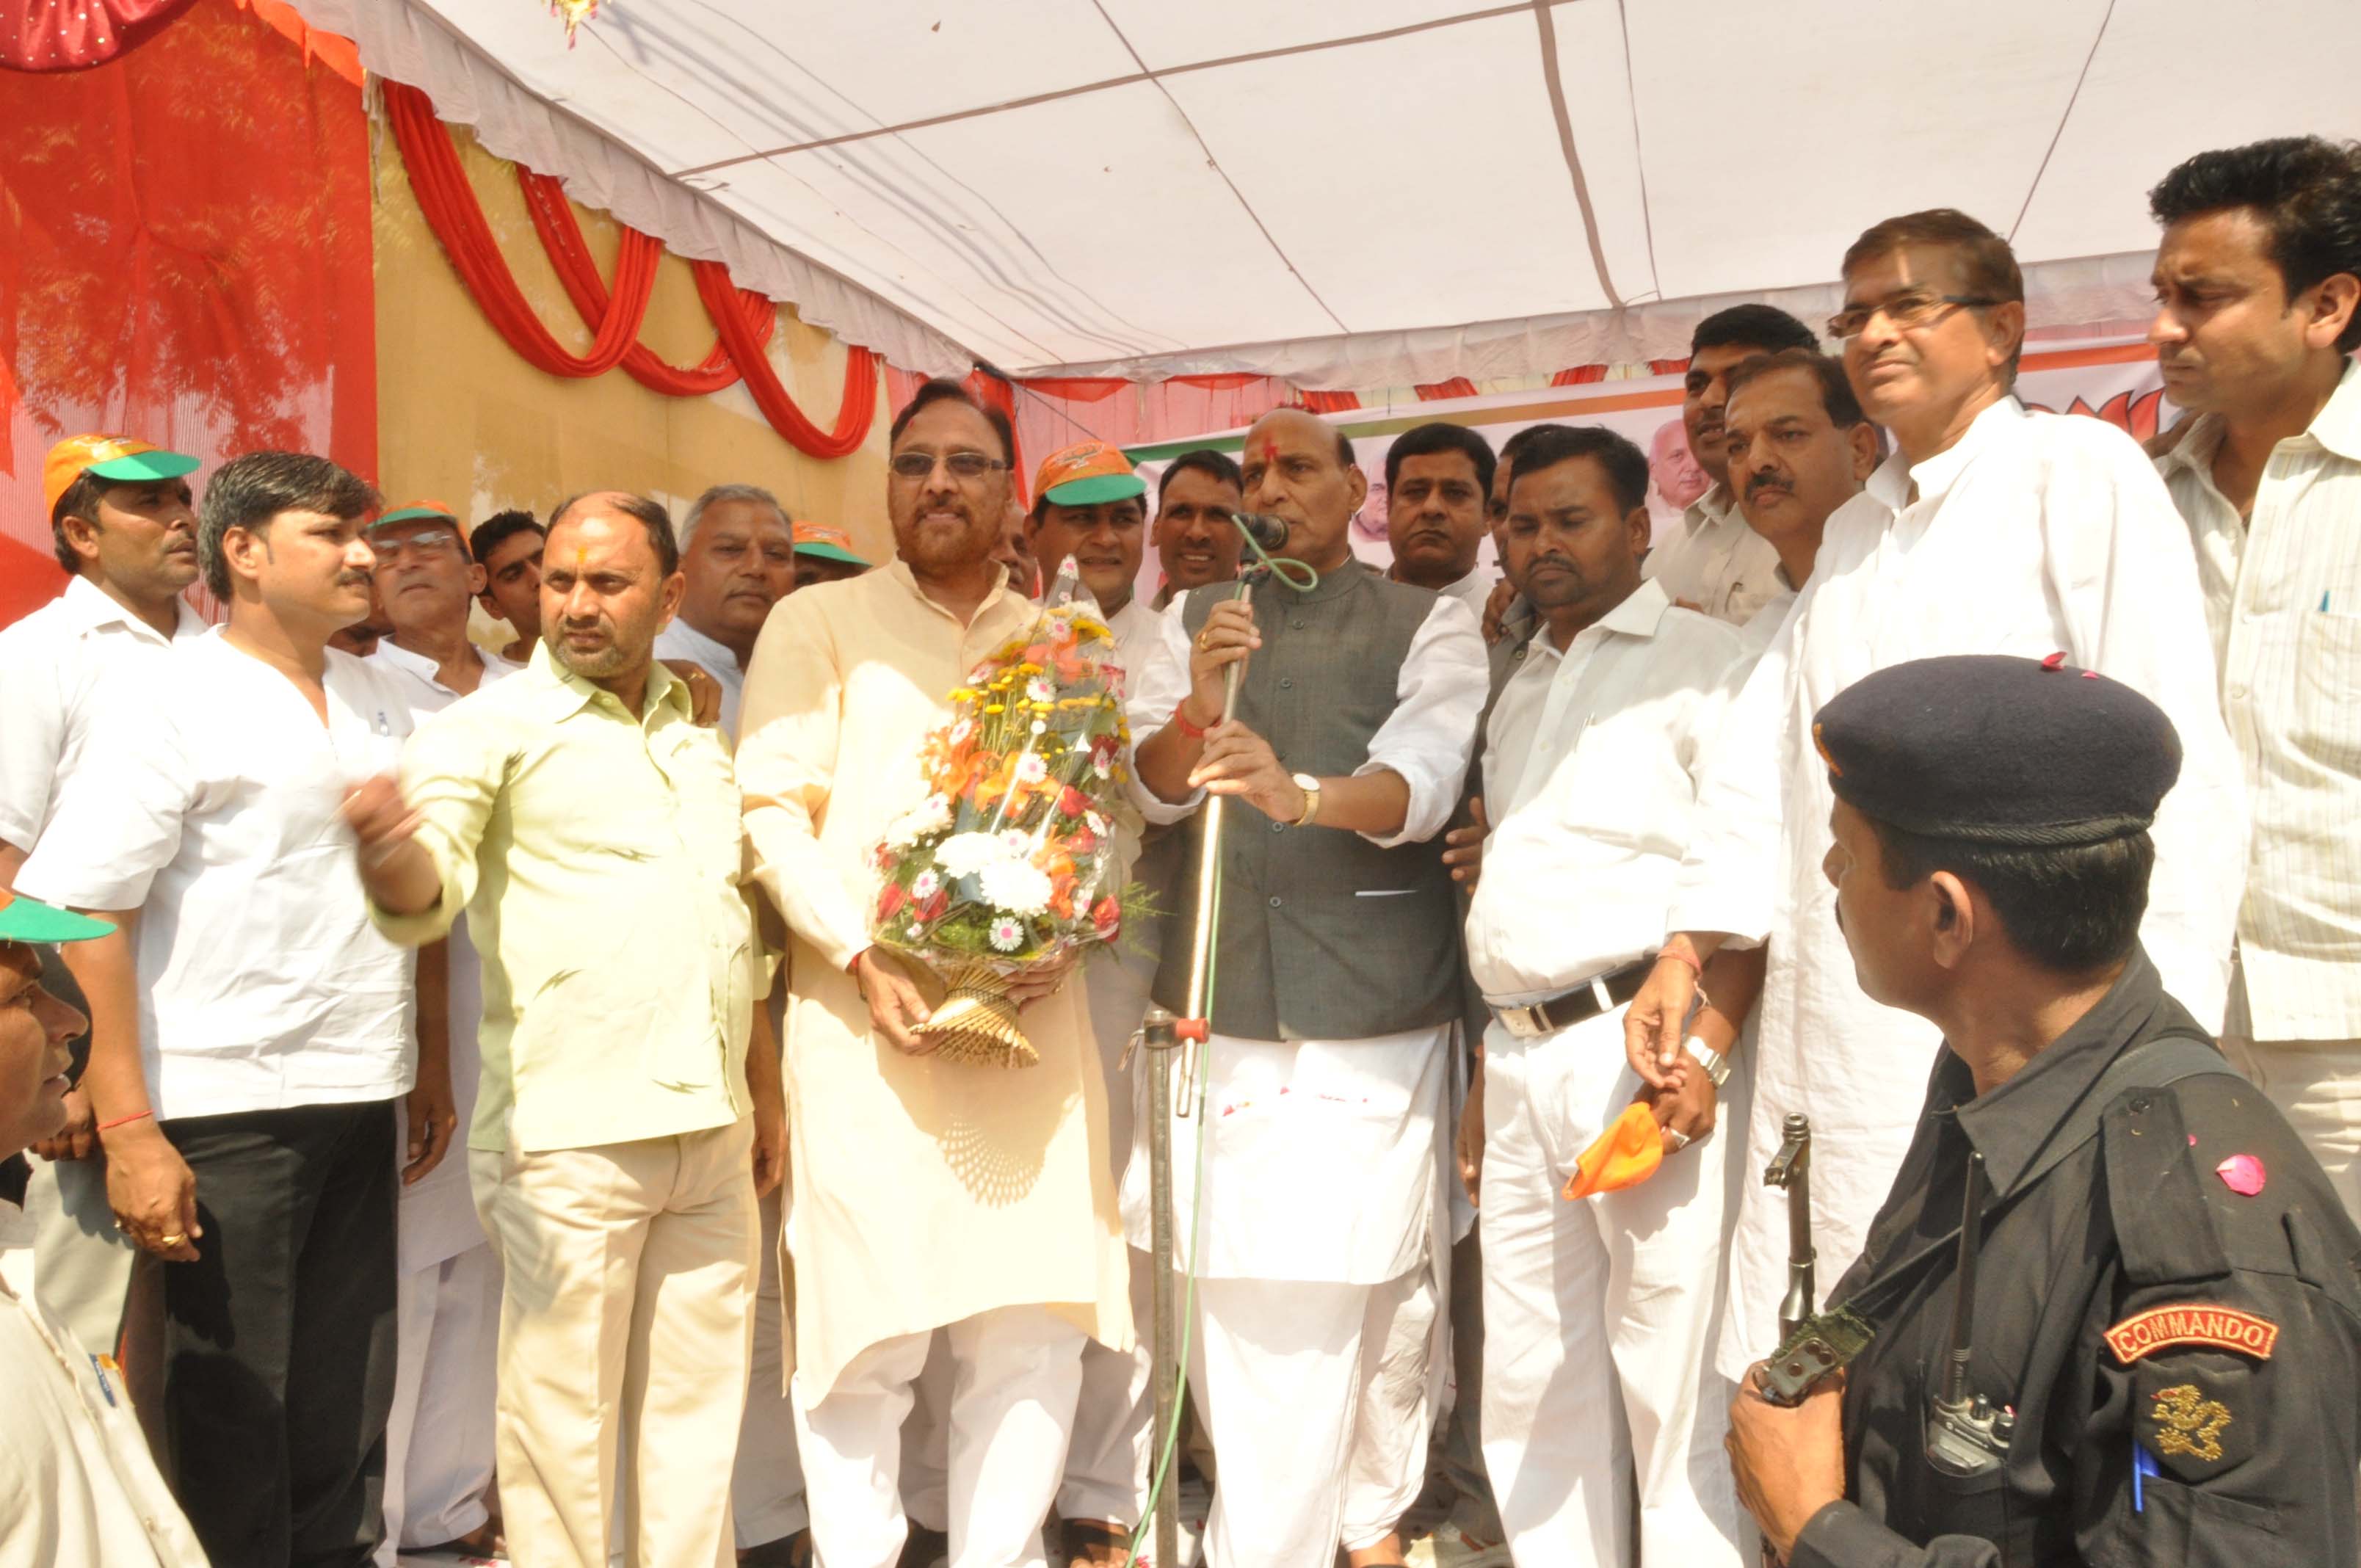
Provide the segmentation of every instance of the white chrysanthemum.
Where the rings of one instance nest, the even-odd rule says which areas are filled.
[[[969,832],[952,835],[935,849],[936,863],[945,874],[955,879],[976,873],[987,866],[1008,860],[1011,851],[1001,837],[983,832]]]
[[[1016,780],[1027,785],[1040,784],[1048,775],[1048,764],[1040,753],[1028,751],[1018,759],[1015,772]]]
[[[913,879],[909,886],[909,894],[914,901],[922,903],[934,895],[940,886],[940,879],[934,869],[921,870]]]
[[[983,899],[994,907],[1023,917],[1038,915],[1046,909],[1051,894],[1051,883],[1048,875],[1038,868],[1025,861],[1005,861],[983,867],[979,876]]]
[[[951,815],[950,802],[938,793],[929,795],[921,805],[904,814],[887,830],[886,842],[895,847],[908,847],[919,839],[950,825]]]
[[[1003,952],[1013,952],[1023,945],[1025,935],[1024,927],[1015,919],[1004,918],[993,923],[989,930],[989,940],[994,948]]]
[[[1033,836],[1025,829],[1013,828],[1003,830],[997,838],[1007,852],[1005,858],[1021,860],[1029,857],[1033,847]]]
[[[955,746],[964,742],[973,733],[974,726],[972,720],[962,718],[951,727],[948,737],[950,743]]]
[[[1026,690],[1027,700],[1036,704],[1048,704],[1055,699],[1055,690],[1046,679],[1037,676],[1027,680]]]
[[[1095,836],[1104,837],[1108,833],[1110,825],[1107,819],[1095,810],[1085,811],[1084,817],[1085,824]]]

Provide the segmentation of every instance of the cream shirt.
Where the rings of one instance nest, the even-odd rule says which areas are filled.
[[[202,636],[206,627],[184,600],[176,602],[177,626],[170,641],[86,578],[76,576],[59,597],[0,631],[0,841],[28,852],[55,813],[65,782],[82,762],[98,710],[95,694],[120,671],[140,671],[175,642]]]
[[[100,1367],[64,1327],[33,1301],[0,1285],[0,1568],[205,1568],[207,1559],[151,1458],[119,1372]]]
[[[1685,510],[1680,526],[1651,550],[1643,564],[1643,577],[1661,583],[1671,598],[1694,605],[1716,620],[1743,626],[1778,589],[1776,549],[1748,527],[1726,485],[1718,483]]]
[[[2246,523],[2213,485],[2211,469],[2224,433],[2219,416],[2204,415],[2158,466],[2193,539],[2229,730],[2243,763],[2252,816],[2237,938],[2246,1000],[2256,1038],[2334,1040],[2361,1036],[2361,365],[2348,363],[2336,390],[2303,434],[2280,442],[2268,458]]]
[[[482,964],[481,1088],[467,1142],[472,1150],[537,1152],[633,1141],[730,1125],[748,1109],[742,1069],[753,1003],[765,990],[751,912],[741,886],[742,850],[730,757],[721,735],[692,722],[687,688],[660,664],[652,665],[641,714],[631,716],[609,692],[560,667],[542,643],[524,672],[465,697],[423,724],[401,757],[401,785],[422,819],[417,834],[441,877],[442,898],[431,911],[404,917],[370,905],[379,927],[411,947],[443,937],[464,909]]]
[[[1913,659],[1971,652],[2066,656],[2143,691],[2172,719],[2183,747],[2182,771],[2153,828],[2158,854],[2142,938],[2174,995],[2209,1029],[2222,1023],[2242,861],[2244,806],[2238,768],[2216,706],[2201,598],[2182,526],[2147,458],[2122,431],[2088,417],[2034,414],[2009,398],[1982,411],[1954,447],[1914,466],[1896,453],[1828,520],[1813,574],[1732,707],[1699,794],[1699,823],[1675,889],[1667,927],[1770,938],[1748,1138],[1756,1169],[1777,1146],[1787,1112],[1813,1118],[1816,1245],[1831,1278],[1852,1258],[1909,1143],[1939,1036],[1933,1025],[1862,996],[1822,872],[1832,798],[1808,729],[1818,707],[1866,674]],[[1784,1195],[1750,1181],[1741,1201],[1719,1367],[1733,1377],[1775,1342],[1776,1304],[1785,1286],[1786,1225]]]
[[[926,734],[951,718],[949,694],[976,664],[1034,626],[1038,608],[1004,587],[964,625],[925,596],[899,560],[859,577],[800,589],[774,609],[751,661],[737,762],[756,876],[784,915],[792,938],[785,1045],[794,1202],[785,1234],[796,1267],[792,1344],[798,1373],[824,1393],[865,1346],[1005,1306],[1046,1304],[1109,1346],[1129,1346],[1128,1263],[1117,1222],[1101,1058],[1088,1033],[1087,969],[1022,1014],[1038,1065],[1012,1072],[904,1055],[873,1033],[868,1006],[846,968],[869,944],[869,916],[878,885],[872,855],[889,825],[927,794],[917,755]]]
[[[1695,826],[1697,781],[1743,669],[1738,635],[1725,624],[1673,606],[1660,583],[1647,582],[1559,652],[1545,630],[1536,636],[1492,708],[1483,761],[1488,813],[1494,824],[1466,926],[1469,967],[1489,1003],[1505,1006],[1546,1000],[1652,951],[1661,941],[1672,887]]]
[[[153,1111],[159,1119],[392,1099],[410,1090],[413,1070],[412,957],[370,927],[342,801],[350,786],[394,769],[412,720],[397,675],[334,649],[325,652],[326,724],[282,673],[236,648],[219,630],[176,644],[137,684],[110,685],[88,755],[16,883],[18,892],[61,906],[139,910],[135,929],[141,1047]]]

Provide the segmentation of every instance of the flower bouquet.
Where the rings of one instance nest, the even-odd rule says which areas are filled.
[[[1019,1026],[1007,981],[1119,934],[1124,905],[1114,839],[1118,828],[1136,830],[1137,817],[1125,793],[1128,739],[1112,631],[1086,594],[1077,592],[1074,565],[1069,560],[1028,632],[994,652],[950,694],[955,718],[928,737],[919,760],[928,794],[891,827],[874,854],[882,883],[872,922],[873,939],[924,961],[944,979],[949,995],[918,1033],[938,1038],[943,1058],[1013,1067],[1035,1065],[1039,1057]]]

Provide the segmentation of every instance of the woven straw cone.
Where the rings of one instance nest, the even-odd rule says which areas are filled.
[[[948,975],[946,1000],[917,1031],[919,1036],[941,1039],[936,1056],[948,1061],[1008,1068],[1037,1066],[1040,1058],[1017,1024],[1018,1005],[1005,993],[1003,978],[988,964],[971,963]]]

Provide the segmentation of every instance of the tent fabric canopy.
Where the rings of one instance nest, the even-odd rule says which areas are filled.
[[[617,0],[567,41],[563,28],[528,0],[296,0],[307,20],[355,38],[370,70],[420,87],[500,155],[561,176],[577,200],[598,207],[907,367],[942,372],[977,357],[1010,373],[1125,378],[1248,372],[1336,389],[1482,380],[1682,355],[1701,315],[1738,298],[1768,299],[1816,322],[1832,311],[1842,247],[1876,218],[1930,205],[1960,206],[2011,237],[2026,268],[2035,325],[2122,322],[2144,314],[2153,236],[2143,192],[2183,155],[2272,134],[2361,131],[2348,64],[2361,50],[2361,8],[2345,0],[2256,0],[2228,23],[2215,0],[1979,0],[1896,7],[1869,0],[1806,0],[1743,8],[1720,0],[1356,0],[1350,6],[1243,0],[1029,0],[1023,5],[945,5],[941,0]]]

